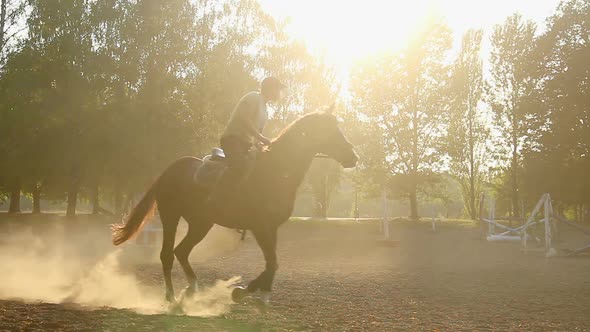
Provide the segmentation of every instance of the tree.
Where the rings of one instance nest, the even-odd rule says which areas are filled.
[[[280,78],[288,86],[286,95],[275,108],[274,114],[269,124],[271,131],[275,133],[280,131],[288,124],[302,114],[324,108],[338,101],[338,88],[335,82],[335,71],[325,63],[322,58],[312,56],[301,42],[293,40],[285,33],[285,23],[279,25],[280,29],[275,36],[276,42],[271,45],[261,58],[265,71]]]
[[[4,79],[6,72],[5,67],[8,57],[17,50],[22,36],[23,27],[21,26],[20,21],[25,13],[26,1],[16,1],[0,0],[0,81]],[[21,180],[17,177],[11,176],[11,172],[6,171],[7,164],[0,162],[0,173],[3,173],[3,177],[0,177],[0,199],[5,199],[8,193],[10,197],[9,212],[20,212]],[[0,152],[3,156],[8,157],[8,150],[10,146],[6,133],[0,134]],[[4,120],[2,114],[7,112],[6,103],[0,103],[0,120]]]
[[[309,62],[298,76],[302,92],[303,109],[306,112],[322,109],[331,103],[335,103],[337,99],[337,89],[333,70],[320,59],[314,58],[309,55],[304,59]],[[306,176],[306,182],[312,191],[314,199],[314,210],[316,215],[322,218],[326,218],[333,194],[338,188],[340,184],[343,170],[341,166],[332,160],[320,159],[315,159]],[[342,106],[336,106],[336,114],[340,116],[345,115]]]
[[[173,160],[184,155],[201,154],[215,144],[234,106],[243,94],[256,88],[263,75],[273,74],[288,82],[292,93],[278,108],[279,118],[292,119],[305,108],[332,101],[335,89],[327,67],[310,55],[305,47],[287,36],[284,26],[263,12],[259,4],[252,0],[176,0],[163,2],[150,0],[63,0],[49,1],[27,0],[26,38],[7,57],[6,68],[0,68],[0,175],[0,186],[4,193],[10,186],[17,207],[21,191],[32,194],[38,212],[40,197],[68,201],[68,215],[74,215],[79,199],[91,199],[95,212],[103,210],[100,205],[112,200],[116,212],[123,210],[124,203],[143,190]]]
[[[453,65],[451,89],[450,93],[453,99],[449,124],[447,152],[450,158],[450,171],[458,180],[461,186],[465,209],[471,220],[476,220],[479,214],[477,201],[483,189],[483,179],[488,153],[486,144],[489,136],[481,106],[483,87],[483,71],[480,53],[482,38],[482,30],[469,30],[464,35],[460,52]]]
[[[332,195],[339,185],[341,180],[342,171],[342,167],[332,160],[326,159],[321,159],[314,161],[307,174],[307,182],[312,192],[314,199],[314,211],[316,216],[322,218],[326,218],[330,204]]]
[[[92,27],[89,20],[88,2],[83,0],[69,1],[60,0],[51,2],[39,1],[30,1],[31,11],[28,21],[29,38],[27,42],[38,55],[46,59],[39,71],[46,77],[45,83],[47,88],[51,87],[52,98],[46,98],[43,107],[46,114],[50,111],[51,116],[57,120],[49,130],[55,140],[51,142],[53,153],[62,157],[51,162],[55,168],[53,172],[54,176],[67,194],[67,216],[75,215],[77,202],[84,175],[86,146],[88,138],[87,132],[89,115],[94,109],[93,83],[87,69],[92,56]],[[37,124],[52,123],[51,119],[47,116]]]
[[[274,34],[275,42],[270,45],[262,57],[262,61],[265,71],[277,76],[286,83],[288,92],[278,105],[274,105],[274,115],[270,120],[267,130],[273,134],[280,132],[285,126],[302,114],[324,108],[338,100],[338,87],[336,83],[334,70],[324,62],[322,58],[312,56],[301,42],[294,41],[284,31],[286,22],[278,25],[280,29]],[[325,218],[328,210],[333,192],[338,188],[343,168],[329,160],[315,160],[306,176],[306,187],[311,189],[314,201],[314,211],[317,216]],[[343,112],[339,108],[338,112]]]
[[[496,128],[500,134],[495,146],[508,162],[508,168],[510,172],[512,210],[512,215],[516,217],[520,215],[519,181],[518,176],[521,165],[522,151],[528,131],[527,120],[526,97],[530,95],[535,85],[532,59],[535,42],[536,25],[532,22],[523,20],[519,14],[513,14],[501,25],[496,26],[491,38],[492,48],[490,59],[491,68],[489,81],[488,102],[492,107]]]
[[[380,151],[372,151],[381,155],[372,155],[373,169],[383,168],[387,171],[385,175],[390,178],[389,188],[398,191],[401,197],[409,199],[411,209],[410,218],[418,219],[418,195],[421,189],[431,184],[431,175],[441,166],[442,160],[440,143],[445,134],[445,119],[448,108],[448,102],[445,91],[448,80],[448,68],[445,57],[451,46],[450,30],[438,19],[431,19],[425,27],[400,54],[384,54],[368,60],[354,70],[351,82],[354,107],[373,124],[370,146]]]
[[[14,49],[18,47],[19,42],[22,37],[22,32],[25,30],[20,21],[24,16],[26,8],[26,0],[16,0],[12,1],[4,0],[0,0],[0,69],[4,66],[7,58]]]
[[[0,84],[0,115],[0,139],[0,148],[4,157],[0,165],[3,175],[7,177],[8,187],[11,192],[11,202],[9,212],[20,212],[19,204],[21,189],[28,191],[39,187],[39,182],[47,170],[48,165],[46,158],[49,154],[50,148],[41,146],[40,142],[51,143],[47,136],[47,127],[51,125],[42,109],[48,92],[44,87],[49,85],[46,78],[44,78],[40,69],[43,63],[36,51],[27,45],[11,55],[7,60]],[[34,194],[34,212],[39,212],[39,202],[36,190],[32,190]]]
[[[590,203],[590,184],[587,180],[587,171],[590,166],[590,125],[588,119],[588,106],[590,102],[590,91],[588,87],[590,67],[588,60],[590,56],[590,2],[581,0],[562,1],[553,17],[549,17],[547,30],[537,39],[534,58],[537,62],[535,73],[538,83],[529,102],[531,109],[529,116],[533,121],[535,132],[533,148],[524,155],[525,179],[525,188],[530,196],[537,196],[544,192],[548,192],[564,206],[583,212]],[[578,211],[578,216],[582,218],[583,214]]]

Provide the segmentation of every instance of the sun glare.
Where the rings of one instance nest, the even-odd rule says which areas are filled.
[[[400,50],[406,45],[414,32],[421,26],[425,19],[433,15],[442,17],[451,29],[457,46],[463,33],[470,28],[483,28],[488,34],[494,24],[499,24],[508,16],[515,12],[519,12],[527,17],[541,24],[556,6],[559,0],[497,0],[493,2],[480,0],[467,1],[461,0],[415,0],[409,1],[387,0],[352,0],[348,1],[334,0],[302,0],[296,1],[274,0],[259,0],[265,10],[278,18],[289,19],[288,31],[294,37],[305,42],[313,53],[324,57],[332,64],[344,71],[349,66],[356,61],[379,52]]]
[[[360,2],[354,1],[314,1],[313,6],[309,0],[302,0],[297,10],[306,12],[304,13],[290,11],[287,16],[296,17],[304,16],[306,20],[293,20],[289,27],[290,31],[296,38],[304,40],[308,46],[314,51],[324,55],[336,64],[344,65],[367,55],[383,51],[394,51],[403,47],[407,42],[412,31],[416,29],[426,10],[426,0],[418,0],[402,4],[391,2],[372,0]]]

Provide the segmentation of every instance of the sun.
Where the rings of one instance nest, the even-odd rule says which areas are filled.
[[[429,0],[397,1],[369,0],[362,1],[310,0],[299,0],[293,5],[282,4],[282,16],[291,18],[288,28],[290,34],[296,38],[304,41],[312,52],[324,56],[335,65],[348,65],[354,61],[377,52],[399,50],[406,44],[412,33],[417,27],[428,8]]]
[[[412,35],[430,17],[441,16],[453,32],[455,46],[459,45],[462,34],[469,28],[483,29],[488,33],[493,29],[494,25],[502,23],[506,17],[517,11],[542,25],[545,19],[553,12],[560,0],[498,0],[494,1],[474,0],[470,1],[460,0],[301,0],[294,1],[282,0],[258,0],[264,9],[279,19],[289,18],[288,32],[295,38],[303,41],[314,54],[322,57],[337,68],[346,68],[356,61],[381,52],[401,50],[407,44]]]

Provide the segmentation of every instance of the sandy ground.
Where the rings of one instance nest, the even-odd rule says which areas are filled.
[[[69,262],[55,261],[56,266],[38,260],[39,252],[33,255],[42,272],[20,264],[31,257],[17,259],[16,244],[8,240],[18,230],[5,226],[0,241],[0,274],[12,268],[12,279],[0,278],[0,331],[15,331],[342,331],[457,330],[578,331],[590,330],[590,257],[570,259],[547,259],[537,254],[522,254],[516,244],[488,243],[479,239],[479,229],[444,225],[434,232],[425,224],[398,223],[393,226],[392,233],[399,245],[391,247],[377,245],[379,234],[377,223],[321,222],[302,221],[285,224],[280,231],[278,251],[280,267],[275,280],[272,305],[263,314],[251,305],[228,304],[226,290],[215,293],[220,297],[210,302],[221,309],[211,312],[198,310],[188,315],[169,315],[162,311],[137,310],[135,302],[118,302],[112,299],[138,297],[130,281],[154,293],[150,300],[163,298],[163,281],[159,264],[151,259],[144,261],[129,258],[130,252],[139,250],[134,244],[124,247],[115,268],[120,275],[117,280],[95,281],[92,287],[99,290],[101,297],[72,296],[71,290],[60,294],[44,291],[53,286],[38,281],[54,267],[70,273]],[[254,239],[250,236],[234,250],[221,250],[213,257],[195,254],[194,267],[204,289],[237,275],[251,281],[265,265]],[[95,254],[109,238],[94,234],[89,227],[78,225],[75,235],[82,240],[74,245],[82,247],[76,254],[77,259],[99,264],[104,257]],[[177,291],[185,286],[184,277],[176,262],[173,276]],[[35,239],[51,236],[46,230],[32,230]],[[146,257],[157,256],[158,249],[143,248]],[[95,274],[92,265],[85,265],[85,274]],[[112,282],[124,285],[121,289],[112,289]],[[52,246],[41,244],[45,253]],[[81,282],[82,288],[91,287]],[[222,283],[216,289],[228,286]]]

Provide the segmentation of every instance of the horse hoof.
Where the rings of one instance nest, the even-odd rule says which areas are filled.
[[[232,300],[236,303],[242,303],[244,302],[244,298],[247,296],[248,292],[246,288],[240,286],[236,286],[232,291],[232,295],[231,293]]]
[[[190,286],[186,288],[185,287],[184,296],[185,297],[191,297],[196,293],[196,289],[194,287],[190,287]]]
[[[171,305],[177,303],[177,301],[174,295],[168,294],[167,294],[165,298],[166,302]]]
[[[172,315],[179,315],[184,314],[184,310],[182,307],[181,303],[175,301],[170,303],[168,309],[168,313]]]
[[[258,298],[254,298],[251,302],[256,308],[259,312],[263,313],[267,311],[268,307],[268,303],[266,302],[262,299]]]

